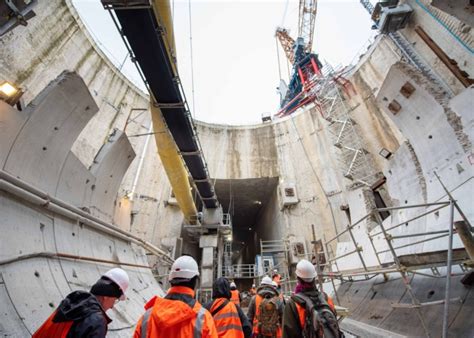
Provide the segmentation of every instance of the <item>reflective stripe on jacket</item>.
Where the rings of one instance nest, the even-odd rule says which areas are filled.
[[[195,301],[193,307],[182,300],[153,297],[145,306],[146,312],[140,319],[137,324],[134,334],[134,338],[148,338],[152,337],[163,338],[218,338],[216,329],[213,318],[210,314],[199,302]],[[174,286],[169,289],[167,297],[171,295],[176,296],[182,295],[194,298],[194,291],[188,287]]]
[[[216,326],[218,337],[233,338],[244,338],[244,335],[240,318],[235,303],[229,302],[224,298],[219,298],[214,301],[210,311],[213,316],[214,321]],[[215,310],[219,308],[226,300],[227,304],[215,314],[213,314]]]
[[[259,327],[258,322],[259,324],[260,310],[260,304],[263,298],[263,297],[257,294],[255,297],[255,314],[253,320],[253,332],[256,337],[259,333]],[[281,325],[279,325],[276,334],[275,338],[280,338],[282,335]]]
[[[58,311],[54,311],[46,321],[42,325],[32,336],[34,338],[51,338],[49,337],[65,338],[69,332],[74,321],[59,322],[57,323],[53,322],[53,319]]]
[[[229,300],[235,304],[240,305],[240,299],[239,292],[236,288],[235,290],[231,290],[231,299]]]

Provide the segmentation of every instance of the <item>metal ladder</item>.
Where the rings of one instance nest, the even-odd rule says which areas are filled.
[[[390,38],[398,48],[402,54],[405,60],[412,65],[417,69],[428,79],[443,90],[452,98],[454,94],[450,88],[442,79],[438,74],[433,71],[432,67],[429,66],[416,51],[407,39],[401,34],[397,32],[387,34]]]

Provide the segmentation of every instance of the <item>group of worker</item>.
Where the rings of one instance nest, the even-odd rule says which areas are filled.
[[[295,296],[301,293],[301,298],[293,297],[285,301],[281,295],[277,281],[265,276],[257,289],[253,284],[254,292],[246,316],[240,307],[240,295],[235,284],[222,277],[217,279],[213,285],[212,300],[203,306],[194,296],[199,276],[198,265],[192,256],[181,256],[173,263],[169,276],[170,287],[164,297],[154,296],[144,306],[145,312],[139,319],[135,327],[134,338],[156,337],[171,338],[177,337],[190,338],[224,337],[228,338],[269,337],[303,337],[306,314],[305,300],[311,305],[308,297],[317,298],[320,294],[315,285],[316,271],[310,261],[302,260],[297,264],[296,273],[298,281],[295,291]],[[120,300],[124,300],[129,281],[127,273],[118,267],[106,272],[92,287],[90,291],[75,291],[68,295],[53,313],[33,335],[34,338],[59,337],[63,338],[76,337],[105,337],[108,325],[111,321],[106,312]]]

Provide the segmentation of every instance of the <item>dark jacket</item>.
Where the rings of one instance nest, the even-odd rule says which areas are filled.
[[[67,336],[69,338],[81,337],[94,338],[101,338],[106,336],[107,330],[107,326],[112,320],[107,316],[99,302],[95,296],[88,292],[82,291],[74,291],[67,296],[60,304],[54,317],[53,322],[59,322],[74,321],[74,322]]]
[[[231,298],[230,285],[226,278],[221,277],[216,280],[213,285],[213,295],[212,293],[213,300],[204,305],[208,310],[211,309],[213,304],[215,300],[221,298],[225,298],[229,300]],[[245,337],[247,338],[251,337],[252,333],[252,327],[251,323],[245,315],[240,307],[241,306],[236,305],[236,306],[241,323],[243,332]]]
[[[264,298],[269,297],[279,297],[278,293],[273,286],[267,285],[261,285],[257,290],[257,294],[253,296],[249,304],[247,315],[248,318],[251,323],[253,323],[256,311],[256,298],[258,294],[259,295]],[[278,305],[278,310],[280,318],[281,319],[283,315],[283,305],[279,300]]]
[[[283,316],[283,323],[282,338],[299,337],[303,337],[302,328],[299,320],[298,313],[295,302],[291,297],[286,303]],[[301,292],[313,300],[314,303],[319,296],[319,291],[317,289],[309,290]],[[304,302],[300,304],[304,306]]]

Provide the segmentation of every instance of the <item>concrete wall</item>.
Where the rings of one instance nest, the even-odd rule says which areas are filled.
[[[121,74],[100,50],[82,22],[70,1],[53,0],[55,1],[39,2],[35,9],[36,17],[28,21],[28,25],[18,27],[1,38],[0,78],[12,81],[23,88],[25,92],[23,96],[25,106],[50,82],[65,70],[77,72],[85,82],[98,107],[98,112],[90,119],[72,145],[72,152],[77,159],[87,167],[94,166],[94,159],[101,148],[108,143],[109,138],[114,129],[124,130],[128,118],[133,121],[127,124],[125,133],[130,136],[149,133],[151,123],[150,112],[142,110],[148,108],[148,97]],[[176,207],[166,207],[164,202],[169,199],[170,187],[158,156],[152,136],[129,137],[131,146],[137,155],[130,165],[119,188],[114,207],[117,209],[109,210],[108,217],[114,216],[114,221],[124,229],[130,231],[156,244],[161,244],[161,239],[168,236],[175,239],[181,231],[182,215]],[[174,233],[169,233],[170,227],[164,225],[173,225]],[[133,212],[133,223],[129,216]]]
[[[29,110],[8,114],[14,126],[2,132],[2,146],[13,149],[10,161],[5,152],[0,157],[5,163],[5,169],[51,193],[67,196],[72,204],[93,208],[106,199],[107,204],[92,212],[154,243],[172,247],[181,233],[182,216],[178,208],[166,204],[170,193],[168,181],[156,153],[156,145],[145,137],[130,137],[150,131],[150,116],[148,111],[128,125],[125,132],[130,139],[126,154],[136,153],[134,161],[125,155],[124,162],[132,161],[127,172],[122,166],[113,182],[103,175],[93,200],[91,184],[101,170],[94,161],[103,158],[100,150],[121,142],[110,134],[114,129],[123,130],[128,116],[135,117],[148,105],[148,98],[117,71],[96,46],[69,1],[39,2],[36,15],[25,28],[20,26],[2,38],[2,58],[0,62],[0,77],[12,80],[26,89],[24,97],[26,103],[31,102],[49,82],[65,70],[75,70],[83,79],[97,106],[97,113],[85,112],[74,120],[64,117],[64,127],[55,132],[53,121],[46,119],[53,131],[37,136],[47,150],[32,149],[32,137],[24,133],[21,144],[14,144],[13,140],[30,116]],[[367,150],[373,173],[381,172],[388,179],[384,186],[387,204],[396,206],[436,201],[447,198],[434,176],[435,170],[472,221],[474,217],[471,198],[474,156],[472,152],[474,125],[472,111],[472,88],[464,89],[413,31],[414,25],[420,25],[461,68],[472,75],[473,56],[462,44],[472,45],[472,30],[466,30],[456,19],[439,12],[428,13],[417,1],[407,1],[415,10],[412,22],[402,33],[431,67],[442,77],[455,95],[451,98],[438,91],[419,72],[400,62],[402,54],[388,37],[380,36],[363,57],[349,78],[356,92],[344,100],[350,108],[349,117],[355,121],[355,129]],[[329,124],[314,107],[309,106],[288,117],[266,124],[251,126],[226,126],[197,122],[197,128],[212,177],[226,179],[278,177],[281,183],[259,216],[259,233],[270,232],[272,237],[290,239],[305,238],[308,248],[312,224],[316,224],[316,236],[328,238],[343,230],[348,223],[347,215],[339,208],[347,204],[353,221],[365,216],[374,207],[374,197],[368,187],[354,185],[344,177],[339,164],[340,156],[331,136]],[[445,209],[438,214],[410,223],[409,227],[396,230],[400,233],[446,229],[448,214]],[[374,228],[373,219],[368,219],[353,230],[357,241],[363,248],[363,256],[367,265],[376,265],[376,260],[366,234]],[[295,184],[299,202],[288,208],[282,208],[280,188],[288,184]],[[445,248],[446,239],[403,249],[402,254]],[[423,211],[412,209],[394,213],[384,221],[384,225],[393,225]],[[340,268],[354,268],[362,266],[357,255],[351,255],[340,262]],[[336,254],[342,254],[355,248],[347,236],[341,236]],[[400,95],[400,86],[409,81],[416,89],[409,99]],[[8,210],[30,208],[7,196]],[[386,108],[395,98],[403,108],[396,116]],[[37,152],[44,155],[48,162],[57,161],[57,166],[50,171]],[[394,155],[388,160],[377,154],[383,147]],[[185,252],[197,252],[196,244],[184,243]],[[387,247],[380,235],[374,242],[379,250]],[[6,302],[6,313],[12,313],[15,302]],[[38,122],[32,119],[28,128],[34,133]],[[34,156],[25,158],[25,166],[17,165],[25,153]],[[449,23],[450,32],[433,17]],[[22,326],[11,325],[31,330],[33,322]],[[382,260],[391,261],[391,254],[384,254]],[[52,141],[64,138],[64,144],[59,145]],[[52,233],[44,238],[47,248]],[[32,175],[31,166],[37,163],[37,170]],[[59,291],[51,291],[55,298],[60,298]],[[9,254],[18,249],[15,245],[8,249]],[[410,243],[415,239],[405,239],[398,243]],[[12,317],[12,323],[19,323],[19,317]],[[69,134],[67,125],[77,133]],[[91,248],[88,244],[76,252]],[[72,188],[80,184],[82,188],[76,191]],[[37,231],[37,223],[30,226]],[[74,225],[65,225],[62,230]]]
[[[130,285],[126,300],[109,312],[114,320],[110,327],[115,336],[130,336],[136,322],[143,311],[143,304],[154,295],[163,293],[150,270],[145,250],[123,236],[113,233],[113,227],[92,226],[84,217],[77,217],[69,211],[62,212],[57,203],[62,203],[94,215],[107,222],[112,222],[111,212],[114,208],[116,194],[125,172],[135,155],[125,135],[118,131],[108,141],[95,158],[94,165],[89,171],[70,150],[72,145],[84,127],[99,109],[81,78],[73,73],[63,73],[37,96],[24,111],[18,111],[0,100],[0,223],[2,230],[0,250],[0,309],[3,318],[0,333],[5,336],[25,337],[31,335],[58,305],[67,294],[76,289],[88,290],[103,273],[114,266],[122,266],[130,275]],[[71,255],[80,258],[72,259],[45,257],[52,254]],[[62,202],[50,201],[50,196],[57,198]]]
[[[350,210],[354,220],[357,215],[364,215],[372,201],[368,193],[348,191],[350,183],[340,174],[337,150],[333,147],[327,123],[314,108],[270,124],[250,126],[223,126],[198,122],[197,126],[211,175],[217,178],[244,178],[279,177],[282,186],[285,182],[295,184],[300,202],[289,209],[280,210],[281,196],[277,193],[272,199],[276,205],[267,207],[260,218],[262,226],[272,223],[275,231],[285,237],[302,232],[305,238],[310,238],[310,224],[316,224],[318,239],[324,235],[330,237],[347,226],[347,216],[338,209],[351,200]],[[26,27],[19,27],[4,38],[3,60],[0,71],[3,77],[15,80],[26,89],[25,98],[26,103],[51,79],[65,69],[74,69],[83,77],[99,107],[99,111],[86,126],[72,147],[74,155],[87,166],[92,165],[94,157],[106,141],[113,128],[123,129],[128,116],[135,117],[141,112],[133,109],[147,108],[147,97],[120,74],[96,46],[70,3],[58,1],[38,5],[38,16]],[[356,129],[369,152],[374,172],[387,172],[391,177],[389,184],[395,188],[400,180],[406,180],[406,175],[392,177],[387,160],[377,154],[382,147],[394,152],[396,158],[407,161],[406,156],[396,155],[400,145],[407,144],[407,150],[418,176],[417,186],[407,187],[403,193],[409,194],[427,179],[419,170],[418,152],[407,143],[406,136],[375,100],[392,65],[400,59],[400,53],[389,38],[381,36],[361,59],[356,71],[351,78],[356,94],[348,98],[350,116],[356,123]],[[114,221],[123,227],[155,243],[172,243],[180,236],[182,217],[177,207],[166,205],[170,190],[164,171],[157,157],[154,142],[147,142],[147,136],[130,138],[133,149],[137,155],[121,184],[115,205]],[[416,13],[413,24],[402,32],[410,41],[414,24],[421,24],[428,32],[440,37],[440,47],[445,48],[452,39],[451,35],[417,4],[412,3]],[[127,126],[126,134],[133,135],[148,132],[150,125],[149,112],[145,112]],[[462,45],[456,45],[449,51],[469,69],[471,60]],[[49,31],[54,39],[47,39],[42,35],[36,39],[31,39],[32,33]],[[442,74],[442,67],[434,59],[426,59]],[[125,197],[133,191],[132,202]],[[452,88],[455,92],[461,90],[453,84]],[[414,45],[420,49],[421,42]],[[393,202],[389,193],[389,203]]]

